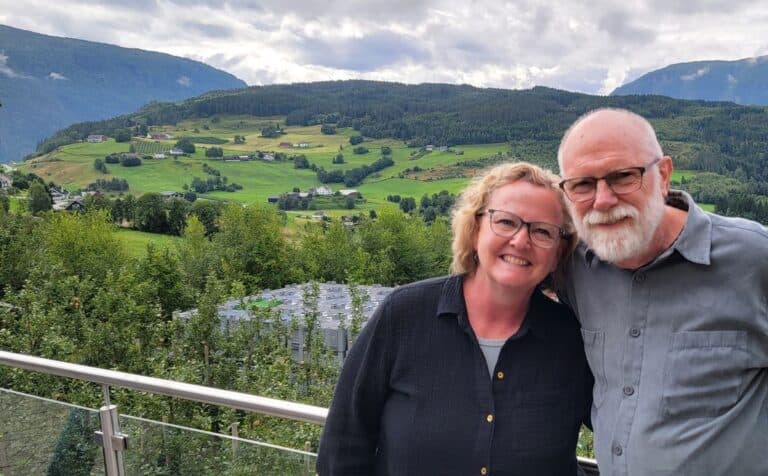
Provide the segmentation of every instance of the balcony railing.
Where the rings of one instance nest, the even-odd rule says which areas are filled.
[[[264,474],[314,474],[315,453],[239,438],[236,424],[232,429],[233,436],[209,432],[118,414],[117,406],[110,403],[110,386],[130,389],[322,425],[327,415],[326,408],[168,380],[0,351],[0,364],[46,374],[77,379],[102,385],[105,404],[98,410],[77,406],[7,390],[0,391],[0,415],[8,414],[0,431],[0,474],[71,474],[66,466],[72,461],[86,468],[85,474],[125,475],[130,474],[189,474],[191,467],[195,474],[219,474],[222,467],[229,468],[231,474],[251,474],[254,470]],[[196,456],[217,461],[217,469],[207,466],[205,461],[192,461],[162,453],[162,448],[183,451],[190,440],[197,438]],[[579,457],[579,464],[587,475],[598,475],[596,461]],[[19,448],[24,444],[39,445],[31,454],[45,455],[35,461]],[[97,460],[98,446],[102,447],[103,467]],[[20,442],[16,435],[26,435],[32,442]],[[165,472],[156,470],[154,465],[159,461]],[[54,427],[41,428],[42,421]],[[130,451],[135,447],[142,451]]]

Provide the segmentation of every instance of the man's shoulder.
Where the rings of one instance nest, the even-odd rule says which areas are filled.
[[[764,226],[754,221],[743,218],[722,216],[714,213],[709,213],[713,229],[713,235],[719,234],[726,239],[739,239],[744,241],[768,244],[768,229]]]

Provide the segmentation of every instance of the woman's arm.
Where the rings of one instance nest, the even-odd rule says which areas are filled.
[[[378,442],[381,414],[388,395],[391,355],[393,351],[392,324],[388,314],[390,301],[388,297],[382,302],[364,328],[346,358],[339,378],[321,439],[317,463],[317,471],[320,476],[355,475],[375,475],[375,458]]]

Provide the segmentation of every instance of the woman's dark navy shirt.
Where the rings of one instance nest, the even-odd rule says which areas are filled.
[[[342,475],[577,475],[575,448],[581,423],[587,421],[591,405],[592,378],[587,367],[578,324],[571,311],[536,291],[520,331],[504,344],[492,377],[468,320],[460,275],[421,281],[397,288],[383,301],[365,327],[346,358],[321,440],[317,465],[319,476]]]

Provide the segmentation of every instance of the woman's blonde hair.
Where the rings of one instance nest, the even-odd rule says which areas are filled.
[[[550,171],[526,162],[500,164],[477,176],[461,193],[452,212],[452,230],[453,234],[452,249],[453,255],[450,271],[455,274],[465,274],[475,272],[477,265],[474,243],[479,229],[478,213],[484,208],[491,193],[502,186],[522,180],[555,192],[558,197],[563,215],[563,223],[562,227],[567,234],[562,245],[557,267],[553,277],[556,284],[561,282],[567,260],[577,245],[577,239],[572,220],[568,211],[564,196],[558,186],[560,177]]]

